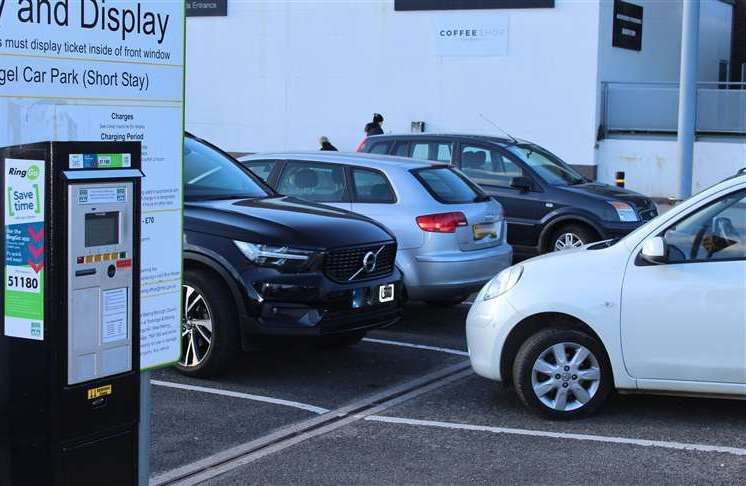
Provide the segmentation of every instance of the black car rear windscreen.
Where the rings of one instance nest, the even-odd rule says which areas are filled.
[[[554,0],[395,0],[395,11],[448,10],[473,9],[509,9],[532,8],[554,8]]]

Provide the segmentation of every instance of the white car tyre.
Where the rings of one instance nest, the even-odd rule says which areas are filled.
[[[526,406],[544,416],[555,419],[570,419],[592,414],[606,401],[613,388],[611,368],[606,352],[597,340],[584,332],[576,330],[555,328],[541,331],[527,339],[517,353],[513,367],[513,376],[514,386],[519,397]]]

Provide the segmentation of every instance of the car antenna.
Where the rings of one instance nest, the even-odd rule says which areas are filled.
[[[484,114],[480,113],[479,112],[479,116],[484,120],[490,124],[495,128],[507,136],[514,144],[518,144],[518,140],[513,137],[512,135],[505,130],[500,127],[490,119],[485,116]]]

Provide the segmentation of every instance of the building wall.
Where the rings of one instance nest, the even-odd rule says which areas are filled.
[[[682,25],[682,0],[630,0],[630,2],[643,7],[643,22],[642,51],[635,51],[612,47],[613,0],[601,0],[600,6],[599,69],[601,81],[618,82],[678,82],[679,78]],[[729,61],[731,55],[731,37],[733,13],[733,5],[720,0],[702,0],[700,9],[699,62],[698,81],[718,81],[719,60]]]
[[[260,0],[248,2],[231,1],[227,18],[190,18],[187,22],[187,128],[233,152],[316,148],[318,136],[327,135],[340,149],[353,150],[363,135],[362,128],[374,112],[384,113],[386,132],[409,132],[411,121],[426,121],[427,131],[498,132],[480,114],[515,135],[535,140],[574,164],[595,164],[599,3],[588,0],[558,0],[554,9],[535,9],[427,12],[394,12],[393,0],[346,2],[330,0]],[[508,25],[506,55],[491,57],[470,56],[448,57],[439,55],[437,43],[440,27],[451,24]]]
[[[665,198],[676,195],[678,191],[678,163],[676,159],[676,142],[670,138],[650,139],[604,139],[599,145],[599,158],[603,161],[599,166],[598,177],[600,181],[613,184],[616,171],[624,171],[626,176],[626,187],[654,197]],[[702,140],[695,142],[694,150],[693,193],[698,192],[727,177],[735,174],[737,170],[746,167],[746,140],[734,139]]]

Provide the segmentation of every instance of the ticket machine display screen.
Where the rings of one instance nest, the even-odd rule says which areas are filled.
[[[85,248],[110,245],[117,245],[119,242],[119,212],[111,211],[112,212],[89,213],[85,215]]]

